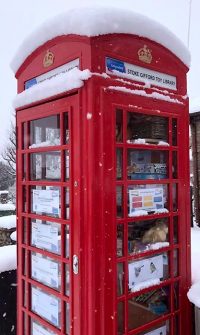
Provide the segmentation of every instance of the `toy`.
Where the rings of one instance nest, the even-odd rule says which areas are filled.
[[[142,238],[142,243],[147,244],[151,243],[164,242],[166,241],[168,232],[168,226],[164,223],[162,219],[158,219],[156,225],[152,227],[144,233],[144,235]]]

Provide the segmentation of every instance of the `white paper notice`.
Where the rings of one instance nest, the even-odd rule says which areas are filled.
[[[58,327],[60,326],[60,306],[59,299],[51,295],[47,294],[40,290],[34,287],[32,287],[32,310],[37,314],[42,317],[46,319],[54,325]]]
[[[55,333],[51,331],[49,331],[45,328],[34,322],[32,322],[32,335],[55,335]]]
[[[32,245],[34,245],[39,248],[48,250],[55,253],[60,253],[60,240],[58,224],[57,227],[50,222],[47,222],[47,224],[43,224],[39,222],[42,222],[38,220],[36,222],[32,222]]]
[[[31,257],[32,263],[31,261],[32,269],[32,277],[40,282],[41,282],[51,287],[56,288],[58,289],[60,284],[59,281],[59,267],[58,263],[54,261],[41,256],[40,254],[32,254]]]
[[[144,335],[166,335],[166,326],[162,326],[164,327],[161,327],[157,329],[147,333]]]
[[[145,282],[149,280],[155,279],[159,279],[163,278],[163,255],[160,255],[153,257],[134,262],[129,264],[128,269],[129,267],[129,288],[134,288],[134,285],[140,283]]]
[[[33,211],[43,213],[57,215],[59,214],[59,190],[33,190]]]

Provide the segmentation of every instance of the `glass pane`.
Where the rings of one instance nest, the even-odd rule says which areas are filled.
[[[69,225],[66,225],[65,229],[66,239],[66,247],[65,245],[66,251],[66,258],[69,258],[70,250],[70,229]]]
[[[152,328],[148,331],[145,331],[141,333],[137,334],[138,335],[170,335],[170,323],[167,319],[167,321],[163,323],[159,323],[159,324]]]
[[[23,149],[27,149],[28,145],[27,130],[27,123],[23,123],[22,125],[23,139],[22,147]]]
[[[124,302],[119,302],[118,305],[118,330],[117,334],[120,335],[124,334],[125,330],[124,331],[125,326],[124,328],[125,324],[124,315]]]
[[[27,283],[24,281],[22,281],[23,295],[23,306],[26,307],[27,305],[27,294],[28,290]]]
[[[168,145],[169,142],[168,137],[168,119],[164,117],[143,114],[139,113],[135,113],[129,112],[127,116],[127,141],[130,143],[151,144]]]
[[[47,186],[32,186],[31,189],[31,212],[40,215],[44,215],[54,217],[59,217],[61,216],[61,212],[60,207],[61,207],[60,202],[60,189],[59,187]]]
[[[22,176],[23,180],[26,180],[26,155],[22,155],[22,159],[23,171],[23,178]]]
[[[35,320],[31,320],[31,335],[57,335],[55,334],[57,333],[53,332],[43,325],[42,325],[37,321]]]
[[[169,312],[169,303],[170,291],[169,287],[163,287],[158,289],[152,290],[146,293],[141,294],[128,300],[128,329],[131,330],[150,322]]]
[[[179,284],[180,283],[176,282],[174,284],[174,290],[173,294],[174,300],[174,310],[177,310],[179,307]]]
[[[23,313],[23,325],[24,335],[28,334],[27,333],[27,327],[28,329],[27,325],[28,321],[28,317],[26,313]]]
[[[121,223],[120,225],[117,225],[117,255],[118,257],[122,257],[124,253],[123,251],[124,249],[124,227]]]
[[[177,146],[177,119],[172,119],[172,144],[173,146]]]
[[[141,221],[132,222],[128,223],[128,253],[131,254],[138,253],[150,250],[156,250],[165,247],[169,247],[169,237],[168,230],[169,232],[168,218],[161,218],[159,219],[155,219],[151,220]]]
[[[168,255],[167,253],[163,253],[155,256],[144,258],[141,259],[133,262],[129,262],[128,267],[129,275],[129,279],[128,286],[129,284],[129,289],[131,292],[135,292],[140,291],[140,290],[151,286],[160,284],[160,282],[168,278],[169,276],[169,264]]]
[[[66,188],[65,195],[66,210],[66,219],[69,219],[70,217],[70,192],[69,188]]]
[[[118,109],[117,111],[116,109],[116,142],[122,142],[123,140],[123,111]]]
[[[68,113],[65,113],[64,116],[64,135],[65,133],[64,143],[67,144],[69,143],[70,139],[69,123],[69,120]]]
[[[65,153],[65,179],[68,180],[69,180],[70,174],[70,163],[69,150],[66,150]]]
[[[23,212],[27,212],[27,202],[26,191],[26,187],[24,186],[23,185],[22,190],[23,196],[22,194],[23,200]]]
[[[117,212],[117,217],[123,217],[123,190],[122,186],[117,186],[116,189],[116,196]]]
[[[179,316],[177,316],[179,315],[175,316],[173,320],[174,322],[174,335],[180,335],[179,328],[180,330],[179,325]]]
[[[54,260],[53,259],[46,256],[44,256],[38,253],[32,252],[31,255],[31,277],[36,280],[44,284],[57,290],[60,290],[61,280],[61,269],[60,264],[58,261]]]
[[[56,116],[51,116],[31,121],[30,122],[30,138],[31,142],[29,148],[34,148],[47,146],[51,146],[60,145],[60,120],[59,115],[54,115]]]
[[[38,220],[39,219],[33,219],[31,222],[31,245],[41,249],[46,250],[53,253],[60,254],[61,252],[61,244],[60,246],[61,240],[61,229],[60,224],[54,222]]]
[[[53,295],[48,293],[41,289],[34,286],[32,286],[31,291],[31,307],[32,311],[48,321],[55,326],[59,328],[60,328],[61,318],[61,306],[60,299],[59,299]]]
[[[179,178],[178,177],[177,162],[177,153],[178,152],[174,151],[172,153],[172,177],[175,179]]]
[[[149,185],[134,185],[128,187],[128,214],[130,217],[135,216],[140,216],[149,214],[162,213],[168,213],[168,186],[163,184],[157,185],[155,184]]]
[[[124,263],[118,263],[117,266],[117,288],[118,296],[120,296],[124,294]]]
[[[174,230],[174,244],[178,243],[178,218],[176,215],[174,218],[173,216]]]
[[[60,152],[56,151],[54,152],[47,152],[35,153],[30,155],[31,169],[30,176],[31,180],[60,180],[61,176],[61,159]]]
[[[117,180],[121,180],[122,179],[123,169],[123,153],[122,149],[119,149],[119,147],[116,151],[116,174]]]
[[[172,187],[172,195],[173,207],[173,211],[177,211],[178,209],[178,184],[173,184]]]
[[[142,150],[138,150],[128,149],[128,155],[127,160],[128,164],[127,171],[127,178],[135,180],[136,179],[163,179],[168,178],[168,152],[164,151]]]
[[[26,276],[27,274],[27,256],[28,258],[27,253],[29,252],[25,249],[22,249],[22,253],[23,267],[23,275]]]
[[[66,308],[66,331],[68,335],[70,334],[70,307],[69,303],[67,303],[65,304]]]
[[[173,252],[173,263],[174,273],[174,277],[177,277],[179,274],[179,258],[178,260],[179,254],[178,249],[175,249]]]
[[[22,218],[23,227],[22,236],[22,243],[27,244],[27,230],[26,219],[24,218]]]
[[[65,264],[65,277],[66,275],[65,280],[66,285],[65,288],[65,293],[68,297],[70,294],[70,268],[69,264]]]

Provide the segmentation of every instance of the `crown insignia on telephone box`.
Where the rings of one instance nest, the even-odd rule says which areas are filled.
[[[46,67],[47,67],[53,64],[54,60],[54,54],[50,51],[48,50],[45,55],[43,61],[43,66]]]
[[[152,60],[152,56],[150,48],[149,50],[145,44],[144,47],[138,50],[138,54],[139,60],[140,60],[146,63],[150,64]]]

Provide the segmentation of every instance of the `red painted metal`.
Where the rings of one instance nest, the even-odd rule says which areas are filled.
[[[80,58],[80,69],[89,68],[94,74],[81,89],[66,92],[28,106],[23,106],[17,110],[18,150],[17,155],[18,219],[18,335],[31,335],[31,318],[58,335],[126,335],[147,334],[152,330],[168,323],[168,335],[191,334],[190,307],[186,294],[190,284],[190,239],[188,141],[188,100],[183,97],[186,93],[186,68],[171,52],[152,41],[135,36],[115,34],[89,38],[71,35],[59,37],[46,43],[29,56],[16,74],[18,81],[18,93],[22,92],[26,81],[72,60]],[[117,81],[117,77],[105,78],[96,74],[105,72],[105,57],[111,57],[140,66],[172,75],[177,77],[177,92],[169,90],[173,99],[179,99],[178,103],[138,95],[133,90],[142,90],[149,94],[157,92],[167,95],[161,88],[145,88],[142,83],[134,82],[128,79],[124,81]],[[169,245],[159,250],[151,250],[136,254],[128,254],[128,225],[134,221],[153,220],[157,218],[167,218],[169,225]],[[139,292],[131,292],[128,288],[128,262],[143,258],[152,257],[161,253],[169,254],[169,276],[159,284],[143,289]],[[134,218],[128,216],[128,187],[135,185],[166,185],[168,190],[168,213],[156,214]],[[169,146],[127,143],[127,123],[128,113],[134,113],[140,115],[165,117],[168,121],[168,130]],[[169,157],[167,164],[168,177],[160,180],[127,180],[127,149],[146,150],[167,153]],[[137,327],[131,329],[128,315],[129,301],[137,295],[168,286],[168,297],[169,305],[168,312]],[[30,139],[30,121],[59,114],[61,144],[50,147],[29,148],[29,144],[24,146],[23,128],[26,124],[26,138]],[[58,223],[61,227],[61,254],[59,255],[31,246],[31,218]],[[52,186],[59,187],[61,191],[61,218],[55,218],[31,212],[31,186]],[[31,252],[36,252],[60,262],[61,268],[61,287],[58,291],[34,280],[31,276]],[[30,170],[31,166],[30,157],[31,153],[42,153],[47,152],[59,151],[61,155],[61,177],[59,181],[31,180]],[[61,324],[59,329],[31,310],[31,284],[60,299],[61,303]],[[153,52],[152,64],[142,64],[137,57],[137,52],[145,43]],[[123,141],[116,142],[116,109],[122,110]],[[45,52],[49,49],[55,54],[55,63],[48,69],[43,69],[42,62]],[[122,187],[123,216],[117,218],[116,203],[116,187]],[[120,180],[116,180],[116,149],[121,149],[123,159],[122,168],[123,172]],[[117,224],[123,226],[123,254],[117,258]],[[117,264],[123,264],[124,270],[122,288],[123,294],[117,295]],[[70,143],[65,144],[64,112],[69,114]],[[65,180],[65,150],[70,152],[70,180]],[[70,228],[70,256],[66,257],[65,226]],[[70,296],[65,295],[66,276],[65,269],[66,264],[70,269]],[[79,257],[79,274],[72,274],[73,254]],[[70,188],[70,217],[66,219],[66,188]],[[174,152],[178,158],[177,178],[174,178],[172,169]],[[178,192],[177,209],[173,208],[173,185],[177,185]],[[177,143],[173,144],[173,120],[177,121]],[[70,304],[70,324],[66,327],[66,303]],[[111,86],[120,86],[133,91],[128,93],[114,90]],[[175,228],[174,219],[178,219],[178,241],[174,240]],[[175,275],[174,251],[178,252],[178,270]],[[119,303],[123,304],[122,323],[117,308]],[[26,244],[23,239],[24,231],[23,220],[27,223]],[[26,178],[23,177],[23,156],[26,162]],[[174,299],[174,292],[178,285],[178,304]],[[24,271],[24,252],[27,260],[26,273]],[[24,207],[24,193],[26,193],[26,211]],[[92,118],[87,118],[88,113],[92,113]],[[27,298],[24,306],[24,294]]]

